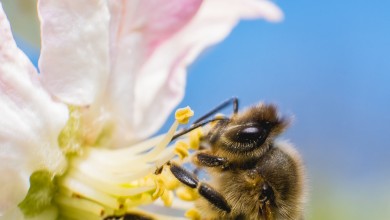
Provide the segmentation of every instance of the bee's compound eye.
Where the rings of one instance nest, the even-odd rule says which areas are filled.
[[[261,139],[262,137],[265,133],[261,128],[253,126],[249,126],[251,127],[246,127],[238,131],[236,137],[236,141],[241,142],[250,142],[254,140]]]
[[[266,127],[256,124],[251,124],[253,125],[248,125],[239,127],[230,131],[230,135],[229,135],[232,139],[233,141],[243,143],[251,143],[262,144],[268,134],[268,130]]]
[[[258,147],[264,143],[270,131],[269,126],[265,126],[259,123],[249,123],[251,124],[235,125],[228,127],[225,131],[224,136],[230,141],[226,144],[230,149],[230,150],[243,152],[252,150]]]

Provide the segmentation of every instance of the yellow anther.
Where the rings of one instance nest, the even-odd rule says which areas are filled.
[[[215,115],[214,119],[223,119],[227,117],[223,114],[219,113]],[[219,121],[220,120],[216,120],[210,123],[211,126],[215,126]]]
[[[199,196],[196,190],[197,189],[193,189],[186,187],[181,187],[177,189],[176,194],[180,199],[187,201],[192,201],[196,200]]]
[[[139,180],[139,186],[155,186],[156,184],[155,185],[156,178],[157,178],[155,174],[150,174],[148,175],[143,178]]]
[[[166,188],[167,189],[169,190],[173,190],[177,188],[180,184],[180,183],[174,175],[169,171],[165,169],[164,168],[162,172],[159,176],[162,180],[163,181]]]
[[[176,110],[175,115],[175,119],[181,124],[186,124],[188,123],[190,118],[194,115],[194,113],[191,109],[191,108],[187,106],[187,107]]]
[[[152,196],[148,193],[144,193],[141,195],[140,202],[142,204],[148,204],[152,202],[153,200]]]
[[[129,197],[127,198],[123,206],[124,209],[131,207],[140,206],[138,205],[148,204],[152,202],[154,200],[150,194],[151,193],[143,193],[140,195]]]
[[[177,143],[176,141],[174,152],[181,158],[179,159],[183,159],[189,155],[188,148],[189,150],[189,145],[186,143],[182,141],[178,141]]]
[[[203,133],[201,128],[197,128],[189,133],[189,139],[190,149],[196,150],[199,149],[200,144],[200,140],[203,136]]]
[[[176,147],[178,147],[188,150],[190,146],[185,142],[183,141],[178,141],[175,143]]]
[[[155,190],[153,194],[152,193],[152,198],[153,200],[157,199],[157,198],[162,196],[165,190],[165,186],[163,181],[162,179],[157,177],[155,180],[156,189]]]
[[[170,207],[172,205],[173,199],[174,196],[172,191],[165,190],[161,197],[162,201],[163,201],[165,206]]]
[[[227,117],[225,115],[221,113],[217,113],[214,118],[217,119],[222,119]]]
[[[200,220],[201,218],[199,211],[193,208],[189,209],[185,214],[185,218],[186,217],[192,220]]]

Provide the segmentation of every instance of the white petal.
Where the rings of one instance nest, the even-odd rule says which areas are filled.
[[[0,191],[1,195],[0,202],[0,219],[21,219],[22,216],[18,207],[17,206],[18,203],[23,200],[26,195],[28,187],[28,181],[26,181],[26,177],[28,178],[28,172],[23,172],[21,175],[21,171],[17,168],[12,166],[13,164],[3,160],[0,169],[0,173],[2,177],[0,180]],[[15,216],[19,216],[18,218]]]
[[[196,15],[186,26],[173,36],[158,47],[152,55],[145,63],[140,71],[135,90],[134,102],[136,107],[134,115],[137,131],[140,136],[146,136],[155,131],[165,120],[167,116],[171,111],[180,101],[184,94],[186,68],[199,54],[203,49],[224,39],[241,18],[260,18],[265,17],[272,20],[277,20],[281,14],[279,9],[270,2],[264,1],[242,0],[212,0],[204,2]]]
[[[282,13],[277,7],[268,1],[248,0],[206,0],[202,2],[198,0],[172,1],[168,3],[164,1],[150,1],[144,0],[111,4],[110,10],[113,18],[111,23],[112,33],[112,53],[113,57],[112,70],[113,74],[110,78],[108,96],[110,105],[118,117],[119,124],[129,132],[118,134],[122,137],[127,135],[127,139],[136,137],[141,138],[148,136],[157,130],[164,122],[173,109],[183,97],[186,77],[186,68],[199,54],[203,49],[223,39],[231,30],[240,19],[263,18],[274,21],[281,19]],[[185,11],[185,13],[178,13],[178,11]]]
[[[66,162],[58,145],[58,135],[65,124],[68,116],[68,112],[66,106],[58,103],[55,103],[43,88],[37,79],[37,72],[29,60],[22,51],[18,49],[13,39],[8,21],[0,5],[0,116],[0,160],[2,164],[0,172],[1,177],[0,187],[0,215],[4,215],[8,211],[12,211],[20,201],[26,194],[28,187],[29,177],[32,172],[39,169],[47,169],[54,172],[62,172]]]
[[[197,11],[202,0],[172,0],[168,1],[162,0],[144,0],[140,1],[114,1],[110,2],[111,20],[111,72],[107,93],[108,105],[117,118],[116,123],[119,127],[117,135],[127,140],[145,137],[146,135],[139,135],[139,130],[145,128],[144,124],[149,123],[150,125],[146,126],[148,130],[141,133],[149,134],[161,126],[162,120],[158,121],[152,120],[155,118],[165,118],[172,108],[166,110],[166,106],[160,105],[163,115],[157,115],[150,117],[143,116],[139,119],[137,113],[134,113],[139,109],[143,109],[135,99],[138,99],[135,94],[138,82],[138,78],[143,74],[140,70],[150,55],[159,44],[163,42],[182,28],[188,23]],[[150,86],[143,88],[142,93],[142,97],[149,98],[155,94],[166,81],[170,79],[168,71],[156,76],[150,82]],[[150,121],[143,121],[150,118]],[[168,63],[164,65],[172,65]]]
[[[207,2],[210,12],[216,16],[224,15],[225,16],[230,16],[234,15],[243,19],[251,19],[262,18],[268,21],[275,22],[283,20],[283,13],[275,4],[270,1],[266,0],[214,0]],[[220,8],[220,10],[215,10],[216,7]]]
[[[45,87],[54,95],[62,101],[75,105],[84,105],[89,104],[99,98],[105,87],[108,74],[109,62],[109,15],[107,6],[105,0],[40,0],[38,6],[41,23],[42,47],[39,61],[39,65]]]

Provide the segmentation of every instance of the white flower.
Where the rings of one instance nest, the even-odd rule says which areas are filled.
[[[148,140],[135,147],[116,150],[91,149],[86,147],[126,148],[154,133],[182,98],[185,84],[185,72],[187,65],[193,61],[204,48],[223,39],[241,18],[263,18],[273,21],[281,19],[281,13],[277,7],[265,0],[146,0],[116,1],[94,0],[42,0],[37,4],[40,18],[42,47],[39,62],[40,75],[14,41],[8,21],[0,5],[0,158],[2,164],[0,168],[0,217],[7,219],[19,219],[22,215],[17,206],[27,196],[30,175],[39,170],[46,170],[50,174],[59,176],[68,171],[58,184],[66,191],[72,191],[72,186],[80,189],[92,181],[99,186],[91,186],[92,193],[85,192],[85,202],[95,201],[95,207],[100,206],[107,209],[105,201],[117,201],[120,195],[103,191],[99,187],[111,185],[119,193],[129,193],[129,183],[146,175],[157,165],[173,157],[173,152],[164,150],[177,126],[177,122],[166,136]],[[111,171],[125,164],[134,164],[138,159],[139,167],[126,167],[115,174]],[[139,151],[156,145],[158,150],[152,150],[150,154],[135,155]],[[70,204],[66,197],[56,196],[56,204]],[[148,186],[149,182],[142,185],[144,192],[155,189],[157,185]],[[103,170],[95,171],[90,166],[100,166]],[[70,161],[70,154],[77,156]],[[69,207],[60,205],[61,210]]]

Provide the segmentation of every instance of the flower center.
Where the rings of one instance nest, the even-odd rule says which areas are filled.
[[[82,115],[79,109],[71,108],[69,121],[61,133],[58,140],[64,154],[68,156],[69,167],[65,175],[59,177],[57,183],[59,189],[53,200],[59,209],[60,218],[87,219],[94,216],[100,218],[111,216],[120,216],[126,213],[141,213],[137,206],[149,204],[160,198],[165,206],[171,206],[174,198],[174,190],[180,185],[178,181],[163,165],[177,155],[181,158],[187,157],[189,148],[196,148],[200,137],[199,130],[192,132],[189,139],[179,140],[175,146],[169,146],[179,124],[186,124],[193,113],[189,107],[176,111],[176,120],[166,134],[155,137],[126,148],[116,149],[108,149],[92,147],[101,144],[105,138],[109,137],[112,131],[111,126],[102,127],[99,134],[88,135],[87,130],[82,122]],[[175,195],[185,200],[196,199],[194,193],[179,188]],[[161,174],[155,176],[154,171],[159,167],[163,168]],[[156,219],[162,217],[155,214],[146,214]]]

